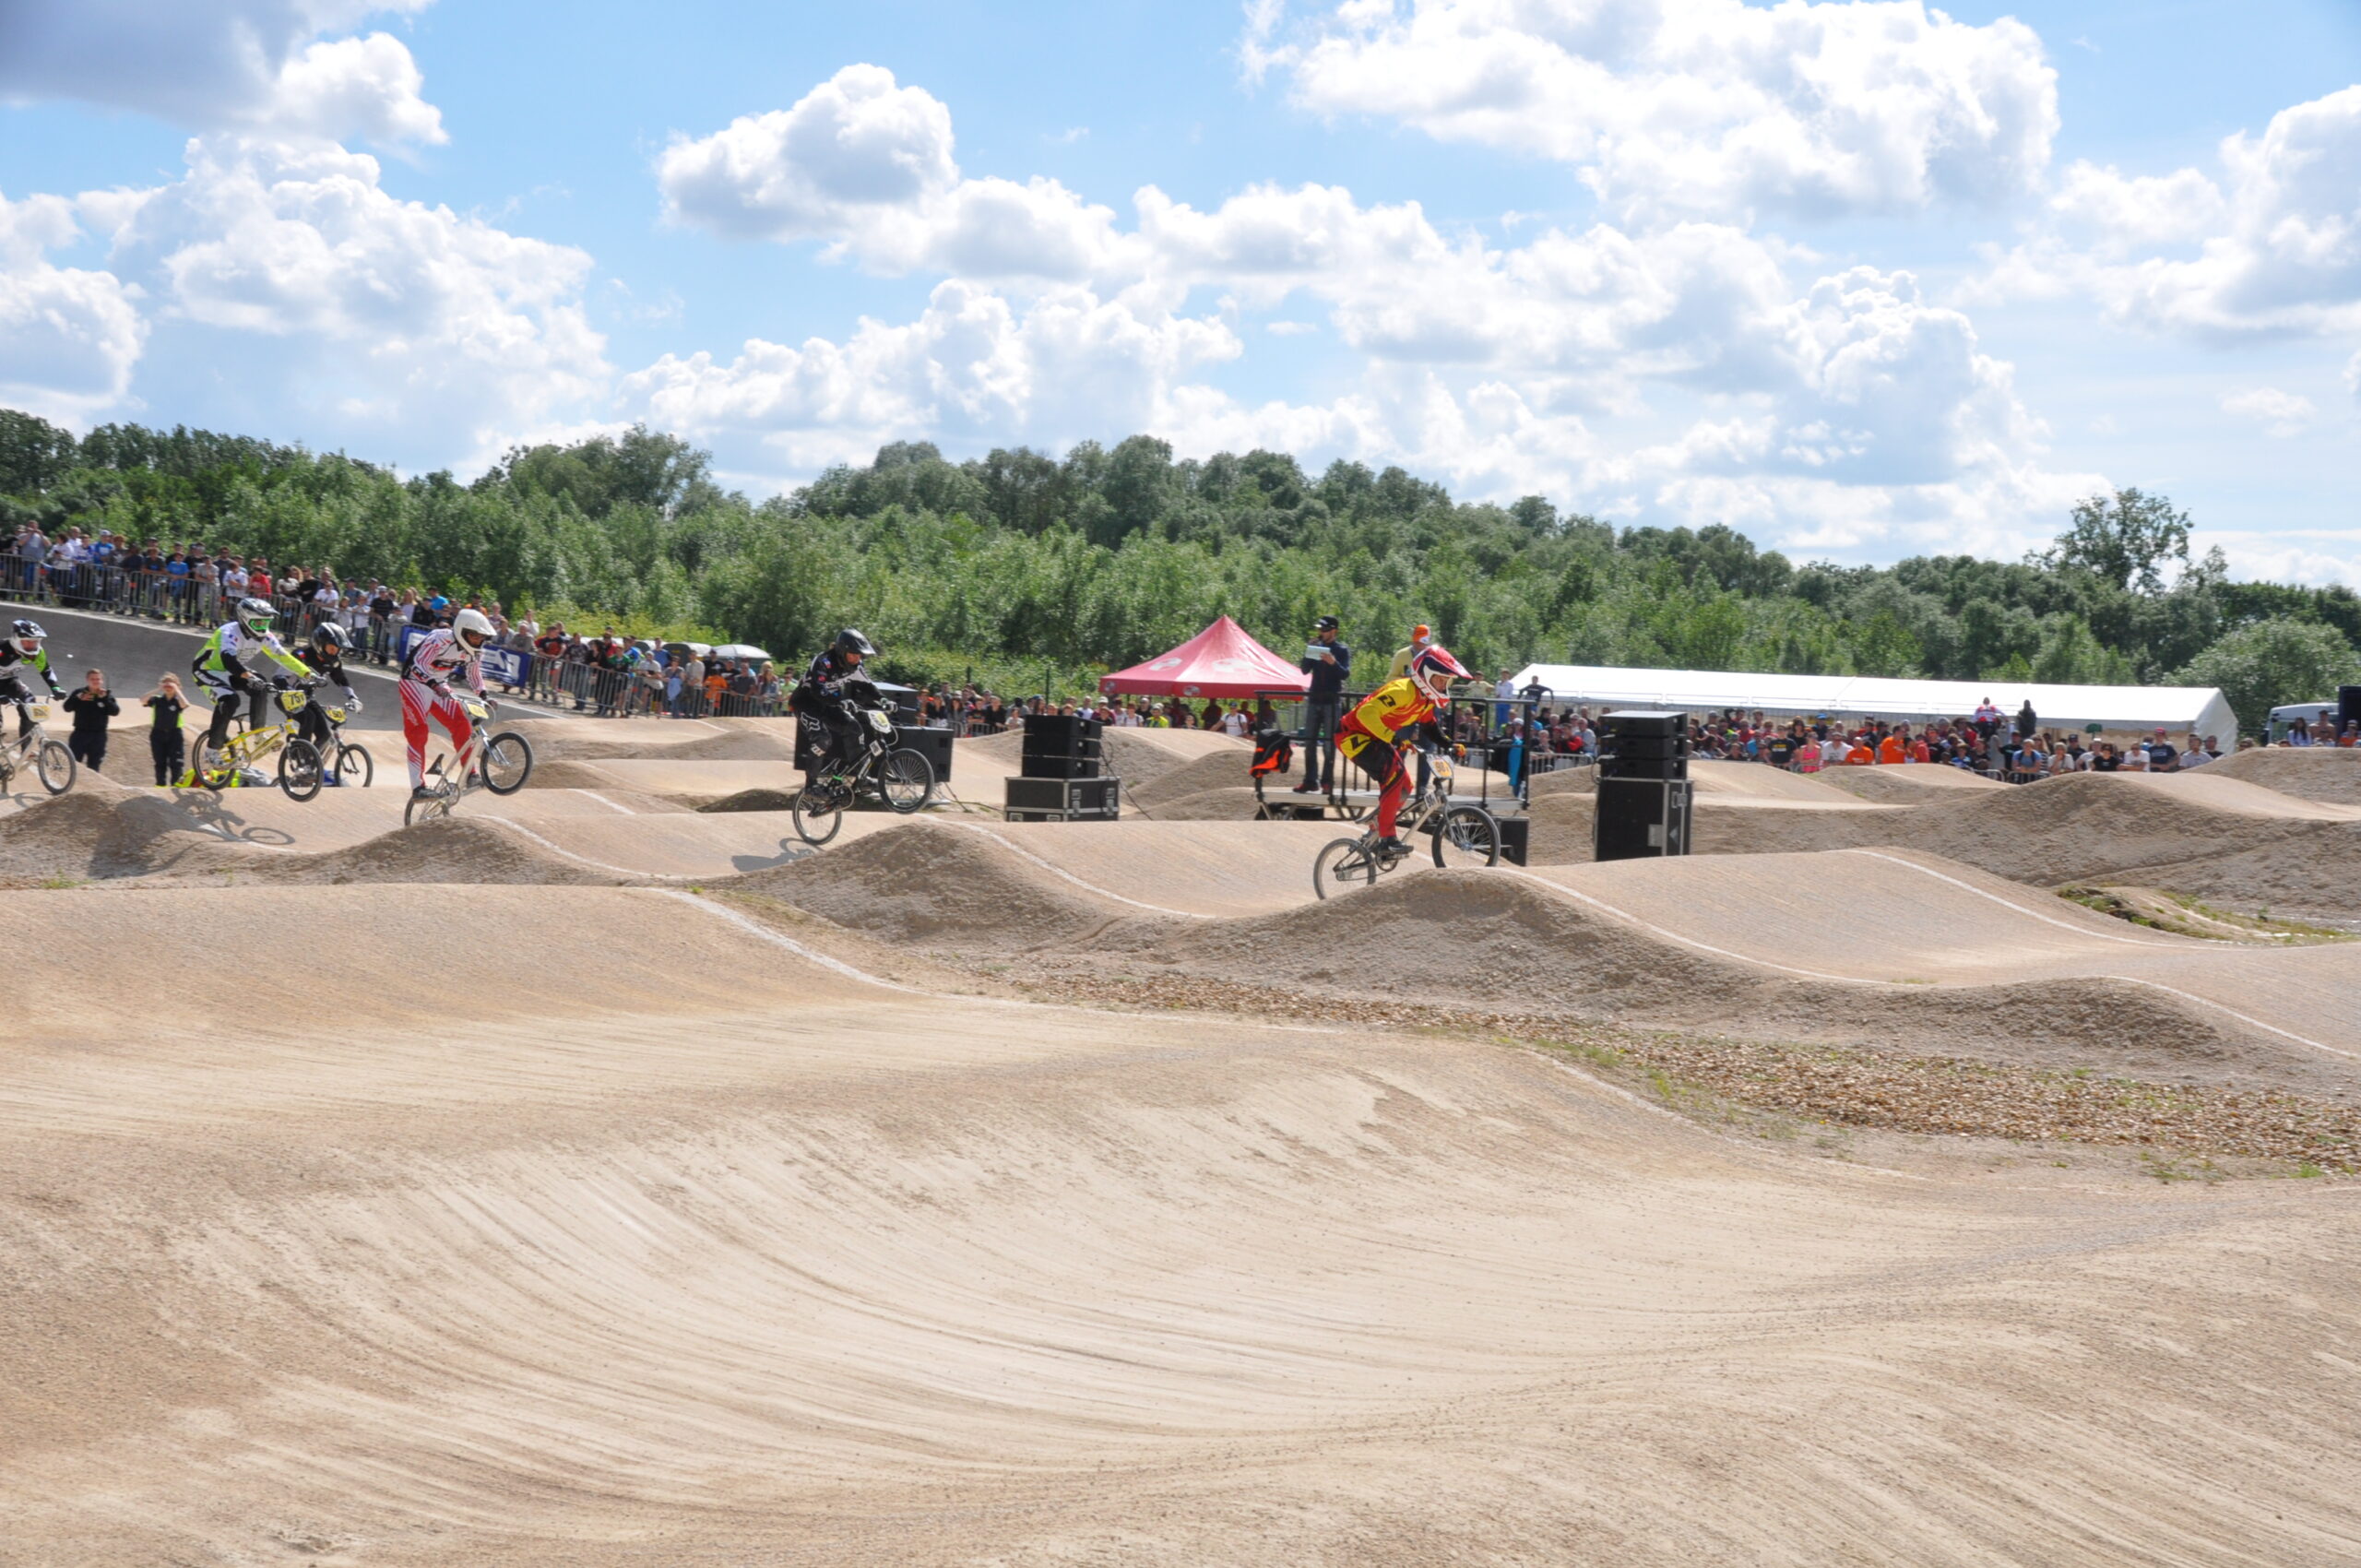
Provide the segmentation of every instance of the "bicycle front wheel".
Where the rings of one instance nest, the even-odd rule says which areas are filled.
[[[1438,867],[1495,866],[1500,860],[1501,836],[1498,821],[1487,811],[1478,806],[1464,805],[1451,808],[1442,817],[1433,835],[1433,860]]]
[[[45,741],[41,746],[36,760],[36,768],[42,786],[52,795],[62,794],[72,786],[77,771],[77,764],[69,749],[63,743],[53,741]]]
[[[878,786],[888,808],[898,814],[909,814],[924,809],[931,802],[937,782],[931,761],[916,750],[905,749],[893,752],[884,761]]]
[[[797,833],[806,843],[818,847],[829,842],[841,828],[845,797],[837,789],[822,783],[812,783],[801,790],[790,804],[790,815]]]
[[[277,770],[277,781],[281,789],[292,801],[304,802],[314,798],[323,787],[324,765],[319,750],[309,741],[294,739],[289,741],[281,751]]]
[[[1314,860],[1313,877],[1316,897],[1322,899],[1373,885],[1382,870],[1377,857],[1361,838],[1338,838],[1324,847]]]
[[[339,743],[335,756],[334,776],[346,787],[369,788],[374,782],[374,757],[364,747],[351,743]]]
[[[488,738],[479,765],[484,787],[495,795],[508,796],[523,788],[529,777],[533,764],[531,750],[524,735],[512,731],[502,731]]]

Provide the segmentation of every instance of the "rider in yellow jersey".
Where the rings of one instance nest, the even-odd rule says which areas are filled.
[[[1415,730],[1432,744],[1444,742],[1437,706],[1445,698],[1451,681],[1473,679],[1470,673],[1446,648],[1431,644],[1413,656],[1406,677],[1389,682],[1358,703],[1337,727],[1337,748],[1377,781],[1381,791],[1377,817],[1380,849],[1390,857],[1407,852],[1395,835],[1399,809],[1409,790],[1400,754],[1404,733]]]

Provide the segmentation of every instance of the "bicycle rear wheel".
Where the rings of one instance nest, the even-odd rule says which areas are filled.
[[[533,764],[530,747],[524,736],[512,731],[492,734],[486,742],[479,765],[483,786],[495,795],[507,796],[523,788],[529,777]]]
[[[913,749],[896,750],[884,758],[880,770],[879,788],[887,806],[897,814],[909,814],[924,809],[931,802],[937,782],[930,759]]]
[[[1313,877],[1316,896],[1322,899],[1373,885],[1382,870],[1378,858],[1361,838],[1340,838],[1326,844],[1314,860]]]
[[[837,787],[817,782],[807,784],[796,796],[790,805],[791,819],[799,836],[807,843],[816,847],[829,842],[840,829],[847,792]]]
[[[69,749],[62,743],[54,741],[45,741],[40,748],[36,760],[37,772],[43,787],[52,795],[61,794],[70,788],[76,776],[77,764]]]
[[[1500,860],[1501,836],[1498,821],[1487,811],[1478,806],[1464,805],[1451,808],[1442,817],[1433,835],[1433,860],[1438,867],[1495,866]]]
[[[346,742],[338,745],[334,766],[334,776],[346,787],[369,788],[374,782],[374,757],[363,746]]]
[[[405,827],[449,814],[455,791],[446,783],[434,793],[422,799],[414,795],[406,805],[404,816]]]

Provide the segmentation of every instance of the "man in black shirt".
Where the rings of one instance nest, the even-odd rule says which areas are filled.
[[[1335,734],[1341,717],[1343,693],[1350,672],[1352,651],[1338,639],[1339,622],[1334,615],[1323,615],[1317,620],[1313,637],[1299,665],[1310,676],[1305,712],[1305,775],[1294,792],[1325,793],[1332,785],[1335,754]]]

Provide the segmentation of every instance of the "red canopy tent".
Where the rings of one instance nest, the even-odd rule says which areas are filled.
[[[1224,614],[1200,634],[1169,651],[1131,668],[1101,677],[1098,690],[1107,695],[1141,695],[1240,699],[1284,692],[1302,693],[1309,685],[1309,676],[1259,643],[1232,619]]]

